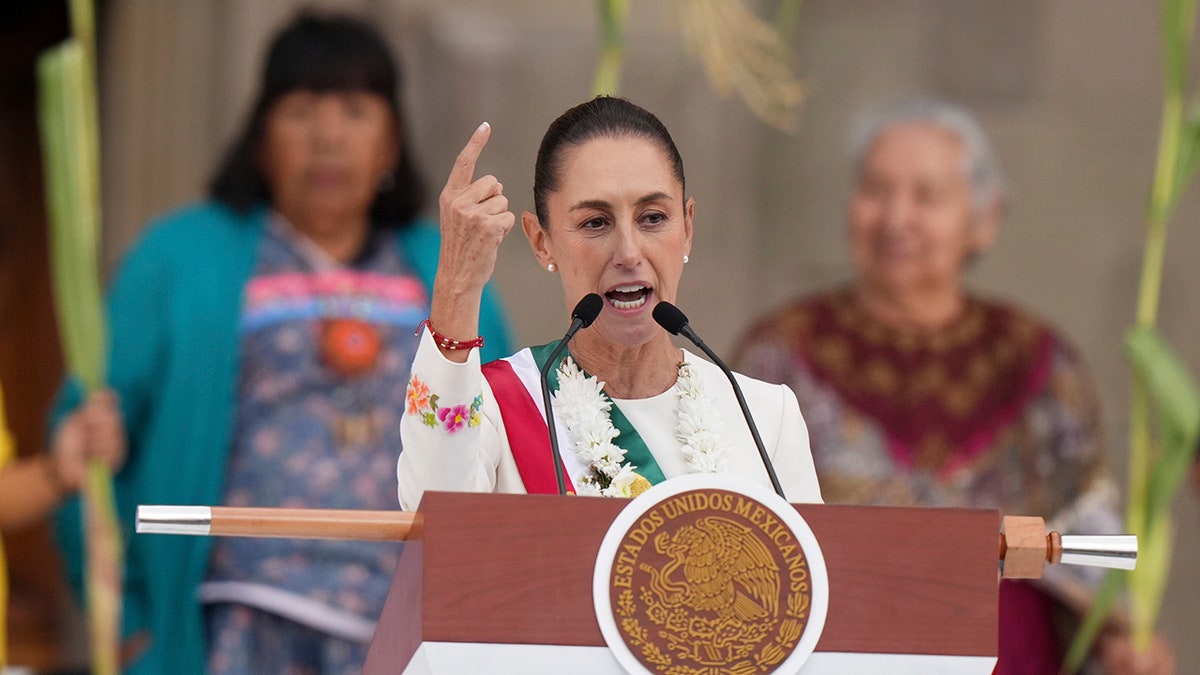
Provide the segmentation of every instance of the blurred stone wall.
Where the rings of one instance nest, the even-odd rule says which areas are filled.
[[[808,96],[798,132],[789,136],[763,126],[736,99],[720,99],[682,46],[671,1],[638,0],[632,3],[623,93],[663,117],[684,154],[689,190],[697,199],[696,241],[680,301],[696,327],[717,350],[727,350],[747,321],[788,297],[849,278],[842,210],[849,183],[845,141],[852,121],[863,109],[919,93],[952,98],[976,112],[992,135],[1012,187],[1011,211],[996,248],[971,271],[970,283],[980,293],[1014,300],[1051,321],[1080,347],[1100,386],[1114,466],[1123,473],[1130,373],[1121,356],[1121,335],[1131,321],[1142,250],[1142,213],[1152,168],[1160,109],[1158,5],[1124,0],[910,0],[805,0],[793,44]],[[295,8],[313,3],[281,0],[168,3],[110,0],[104,4],[102,70],[107,251],[110,267],[150,215],[202,195],[209,173],[246,112],[266,40]],[[374,17],[405,61],[413,142],[435,196],[456,153],[481,120],[495,128],[479,169],[499,176],[516,211],[532,208],[531,169],[541,133],[558,113],[588,96],[598,41],[594,3],[577,0],[364,0],[323,4],[345,7]],[[1200,205],[1194,192],[1186,195],[1171,233],[1161,311],[1161,328],[1195,374],[1200,372],[1200,275],[1192,259],[1200,250]],[[505,243],[496,275],[522,342],[546,341],[560,335],[567,315],[556,279],[536,265],[518,228]],[[1179,672],[1199,672],[1200,586],[1189,572],[1200,563],[1200,506],[1193,491],[1185,491],[1177,501],[1179,544],[1162,627],[1179,651]]]

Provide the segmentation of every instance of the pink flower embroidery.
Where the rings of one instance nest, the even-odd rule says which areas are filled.
[[[465,405],[460,404],[452,407],[441,408],[437,413],[439,420],[441,420],[447,432],[453,433],[461,429],[470,417],[470,409]]]

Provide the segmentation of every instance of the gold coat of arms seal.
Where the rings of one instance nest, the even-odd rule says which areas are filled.
[[[823,626],[828,600],[828,583],[819,547],[805,521],[788,502],[758,484],[730,476],[688,475],[659,484],[631,502],[613,523],[600,549],[593,585],[597,616],[610,649],[627,671],[668,675],[743,675],[797,671],[812,652]]]

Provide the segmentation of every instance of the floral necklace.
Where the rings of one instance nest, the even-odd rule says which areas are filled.
[[[610,412],[613,402],[603,391],[604,384],[595,377],[584,374],[569,355],[558,368],[559,386],[552,403],[556,417],[566,429],[571,449],[587,468],[576,489],[582,495],[617,497],[634,497],[650,487],[649,481],[635,472],[636,467],[624,461],[626,450],[613,443],[619,433],[612,423]],[[673,389],[677,395],[675,438],[681,441],[687,473],[718,473],[727,465],[729,456],[728,445],[720,433],[720,422],[713,401],[706,395],[703,384],[696,376],[692,364],[685,362],[678,365],[677,378]]]

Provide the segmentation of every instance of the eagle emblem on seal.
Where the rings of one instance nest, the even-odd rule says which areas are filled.
[[[665,563],[654,565],[643,562],[638,566],[648,579],[641,592],[646,618],[657,630],[650,631],[662,640],[668,654],[685,661],[707,666],[718,666],[746,658],[777,626],[781,579],[780,569],[766,547],[756,536],[751,527],[720,516],[705,516],[672,532],[661,532],[653,538],[653,549]]]
[[[766,548],[749,527],[718,516],[708,516],[673,533],[661,533],[653,539],[656,552],[669,558],[669,562],[657,570],[644,565],[642,569],[650,575],[650,589],[666,609],[673,609],[682,606],[695,612],[714,612],[718,618],[746,622],[757,621],[776,613],[780,588],[779,569]]]

